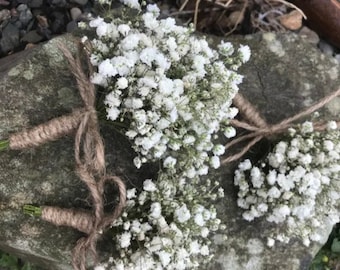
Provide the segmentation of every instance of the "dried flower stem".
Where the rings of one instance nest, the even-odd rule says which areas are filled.
[[[5,139],[6,140],[1,140],[0,143],[0,151],[1,151],[5,150],[9,148],[9,140]]]

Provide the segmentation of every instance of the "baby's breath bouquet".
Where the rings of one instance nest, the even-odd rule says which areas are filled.
[[[173,18],[158,20],[160,11],[156,5],[148,5],[145,12],[128,23],[118,18],[107,20],[100,17],[92,19],[88,25],[96,31],[96,38],[89,40],[84,36],[83,41],[91,42],[93,50],[90,60],[96,71],[92,77],[92,82],[104,88],[106,95],[104,101],[107,119],[124,126],[123,132],[130,141],[136,155],[133,161],[137,168],[148,162],[160,161],[161,166],[157,179],[145,179],[142,189],[134,188],[127,191],[128,204],[123,214],[113,225],[114,237],[120,257],[111,259],[114,269],[191,269],[208,262],[212,257],[208,236],[221,227],[213,202],[224,194],[223,189],[215,182],[203,177],[212,168],[217,169],[220,165],[220,156],[224,154],[225,147],[217,142],[220,134],[228,138],[235,136],[235,129],[228,123],[239,111],[231,106],[232,100],[238,90],[238,84],[242,82],[242,76],[237,73],[237,69],[250,58],[250,49],[241,45],[237,50],[229,43],[221,42],[215,50],[210,47],[205,39],[195,36],[192,28],[178,26]],[[122,1],[133,8],[142,9],[137,1]]]
[[[224,153],[222,145],[215,145],[212,141],[215,134],[222,129],[228,137],[235,135],[233,127],[228,126],[228,121],[236,115],[237,109],[229,107],[233,98],[238,90],[237,86],[242,80],[242,76],[236,73],[237,68],[249,59],[250,54],[248,46],[242,46],[236,51],[230,43],[221,43],[218,47],[218,51],[211,49],[205,39],[194,37],[192,29],[176,25],[173,18],[158,20],[159,10],[155,5],[148,5],[147,12],[134,22],[122,24],[119,19],[108,22],[99,17],[90,22],[90,26],[95,28],[98,37],[92,40],[94,51],[91,57],[92,64],[98,68],[92,79],[93,83],[103,86],[109,91],[105,99],[107,111],[107,118],[113,121],[128,122],[125,134],[132,142],[134,149],[138,155],[133,162],[138,168],[145,162],[163,159],[168,166],[176,162],[185,170],[187,175],[206,174],[209,166],[218,167],[218,156]],[[186,153],[185,160],[180,159],[177,152]]]
[[[244,209],[243,216],[248,221],[264,216],[267,221],[286,225],[286,234],[280,233],[268,238],[268,245],[273,246],[276,240],[287,242],[293,237],[300,238],[307,247],[311,241],[324,242],[324,228],[339,223],[340,175],[340,132],[335,121],[329,121],[325,131],[314,130],[313,122],[306,122],[296,128],[291,128],[289,136],[275,145],[273,151],[268,154],[265,160],[254,166],[248,159],[240,163],[235,173],[234,182],[239,188],[237,205]]]

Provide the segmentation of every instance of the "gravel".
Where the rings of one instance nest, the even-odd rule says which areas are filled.
[[[79,21],[86,20],[88,14],[93,12],[94,1],[86,0],[16,0],[10,1],[0,0],[0,58],[22,50],[27,46],[51,39],[53,37],[67,32],[71,32],[75,30]]]
[[[0,58],[22,50],[33,45],[50,39],[58,35],[76,30],[79,21],[86,21],[90,13],[94,13],[94,4],[95,0],[14,0],[12,1],[0,0]],[[301,29],[295,32],[307,38],[308,41],[318,46],[323,53],[334,56],[340,62],[340,51],[319,38],[317,34],[306,27],[302,27]],[[173,12],[175,3],[167,0],[156,0],[161,8],[163,16],[167,14],[167,11]]]

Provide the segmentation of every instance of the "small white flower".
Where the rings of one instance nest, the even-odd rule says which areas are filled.
[[[185,135],[183,139],[183,143],[188,145],[192,145],[196,140],[196,138],[194,136],[190,135]]]
[[[264,182],[264,180],[259,169],[260,168],[254,167],[251,170],[251,174],[250,172],[251,177],[251,181],[254,187],[256,188],[260,188]]]
[[[209,235],[209,229],[207,227],[203,227],[201,230],[201,235],[204,239],[205,238]]]
[[[126,248],[130,246],[131,242],[131,233],[129,232],[124,232],[120,235],[119,239],[119,243],[121,248]]]
[[[251,169],[252,165],[250,160],[248,159],[245,160],[239,163],[238,168],[241,171],[246,171]]]
[[[145,191],[152,192],[156,191],[157,189],[156,185],[153,183],[151,179],[146,179],[143,183],[143,188]]]
[[[119,0],[124,4],[128,6],[128,7],[140,10],[140,8],[141,8],[138,0]]]
[[[144,63],[150,67],[152,66],[152,62],[156,59],[156,55],[158,54],[158,50],[157,49],[152,47],[148,47],[148,48],[143,49],[141,53],[140,54],[140,60]]]
[[[123,36],[127,36],[130,30],[130,26],[126,24],[120,24],[117,29],[118,29],[118,30]]]
[[[152,14],[156,17],[158,17],[160,13],[160,9],[158,8],[157,4],[150,4],[148,5],[147,6],[147,12],[153,13]]]
[[[203,217],[202,213],[197,213],[194,218],[195,223],[199,226],[201,226],[201,227],[205,225],[205,221]]]
[[[223,55],[228,57],[229,56],[232,54],[233,54],[234,50],[233,46],[230,42],[226,42],[222,41],[221,42],[218,46],[219,52]]]
[[[98,69],[98,73],[105,77],[114,77],[117,73],[117,71],[115,67],[114,67],[109,59],[106,59],[99,64]]]
[[[249,46],[245,45],[244,47],[244,45],[240,45],[240,49],[239,47],[238,51],[241,55],[242,59],[243,64],[244,63],[248,61],[249,61],[251,53],[250,50]]]
[[[153,237],[148,248],[149,251],[154,252],[161,250],[163,245],[162,240],[159,236],[154,236],[156,237]]]
[[[219,144],[217,145],[215,145],[213,149],[213,151],[214,155],[219,156],[223,155],[225,152],[225,147],[223,145]]]
[[[327,130],[331,131],[332,130],[336,130],[337,128],[337,122],[335,121],[329,121],[327,124]]]
[[[309,154],[304,154],[306,155],[302,155],[300,158],[301,163],[305,165],[310,164],[312,161],[312,156]]]
[[[176,164],[177,160],[174,158],[170,156],[168,157],[164,160],[163,165],[166,168],[173,168]]]
[[[107,118],[113,121],[115,121],[118,117],[120,114],[120,110],[117,108],[114,107],[110,108],[110,107],[106,109],[107,113]]]
[[[275,170],[270,170],[266,177],[266,179],[269,185],[274,185],[276,181],[277,175],[277,171]]]
[[[217,156],[212,156],[210,159],[210,163],[213,168],[216,169],[220,167],[220,158]]]
[[[330,151],[334,149],[334,144],[333,142],[329,140],[326,140],[323,142],[323,146],[326,151]]]
[[[142,108],[144,104],[143,105],[143,100],[139,98],[126,98],[124,104],[126,108],[131,109],[138,109]]]
[[[128,86],[128,80],[124,77],[120,77],[117,81],[117,88],[120,89],[126,89]]]
[[[124,134],[130,139],[131,139],[135,138],[138,134],[135,130],[129,130]]]
[[[200,254],[204,256],[208,256],[209,254],[209,249],[207,245],[204,245],[201,247]]]
[[[89,25],[91,27],[97,27],[103,23],[104,21],[104,19],[100,17],[97,17],[97,18],[90,20]]]
[[[201,247],[201,246],[198,242],[197,240],[193,240],[195,241],[191,241],[190,246],[190,251],[188,251],[192,254],[196,254],[200,253]]]
[[[136,194],[136,188],[131,188],[133,189],[128,189],[127,192],[127,196],[126,194],[127,198],[128,199],[132,199],[137,197]]]
[[[141,167],[142,163],[140,158],[139,157],[135,157],[133,160],[133,162],[135,166],[135,167],[139,169]]]
[[[310,244],[310,240],[308,238],[305,238],[303,239],[303,243],[307,248]]]
[[[222,198],[226,195],[224,195],[224,190],[221,186],[218,190],[218,195],[221,199]]]
[[[313,123],[308,121],[304,122],[301,126],[301,132],[304,133],[312,133],[314,129],[313,127]]]
[[[268,196],[274,198],[279,198],[281,194],[280,190],[275,186],[274,186],[268,190]]]
[[[109,25],[107,23],[103,22],[97,26],[96,30],[96,34],[100,37],[105,36],[108,32],[109,27],[108,27]]]
[[[161,217],[161,213],[162,209],[161,204],[159,202],[155,202],[151,204],[150,210],[150,214],[149,216],[153,219],[157,219]]]
[[[275,244],[275,240],[272,238],[268,237],[267,240],[267,246],[269,247],[273,247]]]
[[[154,30],[158,28],[160,23],[159,22],[155,17],[155,15],[149,12],[142,15],[142,16],[144,23],[145,27],[151,30]]]
[[[172,254],[165,251],[160,251],[156,254],[158,255],[160,260],[163,267],[165,267],[169,264],[171,260]]]
[[[187,207],[186,204],[183,204],[180,208],[176,209],[174,215],[175,213],[175,216],[178,221],[178,222],[183,223],[189,220],[191,216],[190,212]]]

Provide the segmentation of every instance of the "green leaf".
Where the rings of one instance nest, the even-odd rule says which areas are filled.
[[[340,253],[340,240],[338,238],[334,238],[331,246],[331,251],[335,253]]]
[[[4,267],[8,267],[11,270],[19,270],[18,265],[18,259],[16,257],[6,254],[2,254],[0,260],[0,266]]]
[[[8,149],[9,145],[9,140],[0,140],[0,151]]]
[[[22,266],[21,270],[33,270],[34,269],[30,263],[25,263],[23,267]]]

